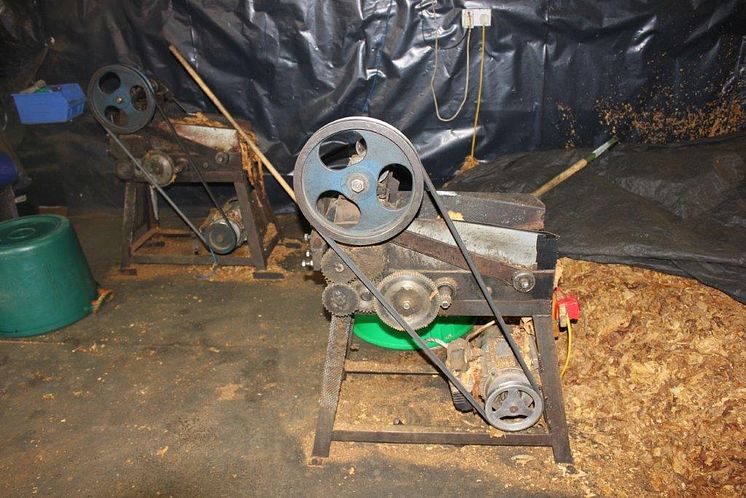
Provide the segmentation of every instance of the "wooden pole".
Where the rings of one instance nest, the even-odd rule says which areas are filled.
[[[544,194],[569,178],[585,167],[591,162],[617,143],[618,139],[614,136],[583,159],[578,161],[531,193],[536,197],[540,197]]]
[[[297,203],[294,191],[250,137],[241,127],[222,103],[202,79],[199,75],[184,57],[175,45],[171,44],[169,50],[181,64],[187,72],[202,90],[210,99],[215,106],[223,115],[235,129],[256,155],[293,201]]]

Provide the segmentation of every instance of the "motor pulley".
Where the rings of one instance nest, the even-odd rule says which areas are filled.
[[[246,231],[240,208],[240,205],[236,199],[231,199],[222,206],[224,217],[218,209],[213,209],[207,218],[200,227],[212,249],[218,254],[223,255],[231,253],[240,245],[247,240]]]
[[[504,338],[503,338],[494,327],[472,342],[462,339],[458,339],[448,344],[447,357],[447,365],[452,368],[462,382],[483,400],[487,419],[493,427],[506,432],[515,432],[527,429],[535,425],[541,418],[544,407],[543,396],[530,385],[524,372],[518,367]],[[474,408],[465,402],[460,392],[452,387],[453,405],[461,411],[470,411]],[[529,350],[532,365],[538,361],[534,352]]]

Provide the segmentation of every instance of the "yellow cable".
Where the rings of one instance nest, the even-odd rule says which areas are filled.
[[[567,351],[565,361],[560,375],[563,379],[569,364],[572,352],[572,345],[573,335],[571,321],[568,316],[567,323],[567,334],[568,339],[567,344]]]
[[[477,127],[481,104],[481,99],[483,84],[484,57],[486,34],[486,26],[483,25],[481,32],[480,64],[480,69],[478,89],[477,100],[471,145],[470,157],[474,157],[476,142]]]

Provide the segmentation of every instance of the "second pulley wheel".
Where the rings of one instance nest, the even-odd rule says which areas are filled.
[[[416,215],[420,207],[424,191],[423,168],[415,148],[399,130],[382,121],[365,117],[351,117],[334,121],[314,133],[300,152],[294,169],[294,188],[299,207],[312,226],[321,233],[339,242],[351,245],[371,245],[390,239],[405,229]]]
[[[127,134],[136,132],[149,124],[156,110],[155,93],[150,81],[141,71],[124,65],[116,64],[102,67],[95,72],[91,78],[88,88],[88,98],[91,111],[95,119],[107,129],[118,134]]]

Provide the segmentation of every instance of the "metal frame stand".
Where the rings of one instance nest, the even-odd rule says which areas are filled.
[[[150,244],[158,243],[154,238],[185,237],[195,237],[189,230],[161,228],[156,218],[152,199],[146,192],[147,184],[139,180],[130,180],[125,182],[123,221],[123,236],[120,266],[120,271],[129,274],[136,274],[136,270],[131,263],[157,264],[212,264],[212,257],[208,254],[145,254],[143,248]],[[221,264],[236,266],[253,266],[260,271],[266,269],[267,258],[281,237],[280,229],[273,216],[268,199],[249,183],[245,172],[241,167],[230,170],[206,171],[202,173],[206,183],[232,183],[236,193],[244,226],[247,232],[248,256],[231,255],[219,256]],[[174,184],[183,184],[196,183],[198,178],[191,170],[180,173]],[[275,230],[269,240],[265,240],[270,223],[274,225]],[[239,247],[236,252],[246,249]],[[144,228],[144,232],[136,237]]]
[[[385,430],[359,430],[335,429],[334,424],[338,407],[342,382],[347,373],[364,374],[399,374],[403,375],[438,374],[436,370],[429,366],[421,371],[400,371],[369,368],[348,360],[349,345],[353,319],[332,317],[321,388],[320,408],[310,465],[322,465],[324,458],[329,456],[332,441],[388,443],[511,446],[547,446],[552,447],[555,463],[573,463],[569,440],[551,318],[546,312],[546,305],[542,301],[535,304],[533,316],[539,362],[539,376],[545,401],[544,418],[548,430],[539,432],[505,433],[496,437],[486,424],[484,432],[465,431],[456,429],[393,425]],[[510,303],[497,303],[502,310],[511,308]]]

